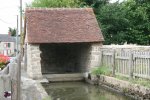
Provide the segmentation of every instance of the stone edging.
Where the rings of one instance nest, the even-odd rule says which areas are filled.
[[[86,80],[88,83],[101,85],[107,87],[112,88],[112,89],[120,92],[133,98],[143,100],[150,100],[150,88],[145,87],[140,85],[131,83],[127,81],[120,80],[116,78],[102,75],[98,76],[94,75],[91,75],[91,80],[88,79]]]
[[[46,100],[44,99],[48,97],[48,96],[47,92],[45,90],[41,84],[39,84],[41,83],[35,80],[30,79],[25,77],[22,77],[22,100]]]

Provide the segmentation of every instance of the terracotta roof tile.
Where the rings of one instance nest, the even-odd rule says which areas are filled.
[[[84,42],[99,42],[104,40],[96,19],[92,9],[90,8],[27,8],[26,11],[25,15],[26,15],[27,34],[27,42],[32,43],[65,43]]]

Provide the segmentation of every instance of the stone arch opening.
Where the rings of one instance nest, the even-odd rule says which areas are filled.
[[[82,73],[88,71],[88,69],[90,58],[90,54],[91,44],[89,43],[63,43],[59,44],[40,44],[41,56],[40,54],[41,60],[41,70],[42,74],[57,74],[74,73]]]

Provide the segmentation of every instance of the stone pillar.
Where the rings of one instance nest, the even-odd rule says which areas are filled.
[[[41,67],[41,57],[40,56],[41,52],[39,46],[39,44],[27,44],[27,74],[28,74],[30,78],[35,79],[41,79],[42,78]]]
[[[100,51],[102,44],[103,43],[93,43],[91,46],[90,60],[90,65],[89,66],[91,70],[92,68],[100,66],[101,57],[100,59],[101,55],[101,52]]]

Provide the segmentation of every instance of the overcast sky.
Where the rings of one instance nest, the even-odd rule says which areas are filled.
[[[15,28],[16,28],[17,25],[16,24],[17,17],[15,16],[19,15],[19,3],[20,5],[19,1],[21,0],[0,0],[0,5],[1,3],[0,10],[0,34],[7,34],[8,32],[8,27]],[[34,0],[22,0],[24,8],[26,4],[27,3],[29,3]],[[112,2],[116,1],[118,0],[112,0]],[[119,0],[121,1],[123,0]]]

